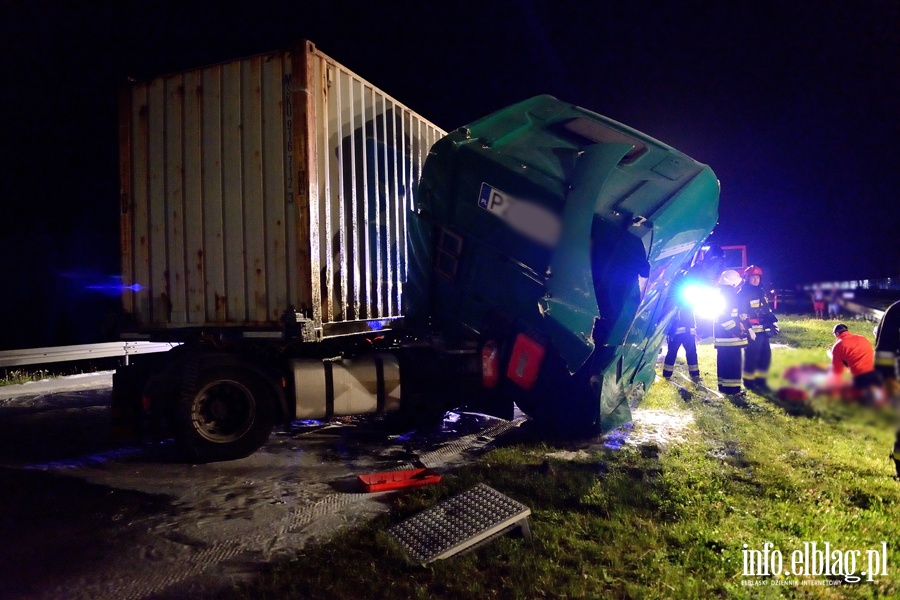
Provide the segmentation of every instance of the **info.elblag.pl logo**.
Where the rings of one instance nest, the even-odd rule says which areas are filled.
[[[821,543],[804,541],[801,548],[791,551],[786,555],[771,542],[765,542],[761,549],[751,549],[748,544],[743,544],[743,585],[839,585],[843,582],[850,583],[857,583],[863,580],[873,582],[888,575],[887,551],[887,542],[881,542],[880,547],[866,550],[843,550],[832,546],[830,542]],[[749,580],[745,578],[761,578],[778,576],[779,580],[758,579]],[[788,579],[792,577],[820,577],[825,579]]]

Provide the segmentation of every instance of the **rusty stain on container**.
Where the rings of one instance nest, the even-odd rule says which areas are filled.
[[[223,321],[225,317],[226,311],[226,299],[222,294],[221,296],[218,292],[214,292],[215,317],[217,321]]]

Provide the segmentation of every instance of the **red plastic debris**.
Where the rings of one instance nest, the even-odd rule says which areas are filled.
[[[384,472],[358,476],[359,481],[367,492],[376,492],[434,484],[440,481],[441,476],[431,469],[424,468],[398,471]]]

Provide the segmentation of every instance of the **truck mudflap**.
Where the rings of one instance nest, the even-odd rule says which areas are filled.
[[[572,179],[572,185],[567,196],[562,222],[562,233],[550,264],[551,277],[547,283],[547,295],[538,302],[545,321],[547,332],[565,361],[569,373],[573,373],[582,367],[594,349],[593,332],[595,321],[599,317],[592,265],[591,247],[593,220],[597,200],[610,173],[631,148],[628,144],[615,143],[611,144],[597,144],[586,149],[577,161]]]

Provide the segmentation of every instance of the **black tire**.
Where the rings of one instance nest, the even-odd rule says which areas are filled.
[[[231,460],[246,457],[261,447],[269,437],[274,424],[274,395],[262,377],[247,369],[218,367],[200,371],[194,386],[186,386],[174,408],[172,420],[176,440],[187,458],[195,462],[209,462]]]

